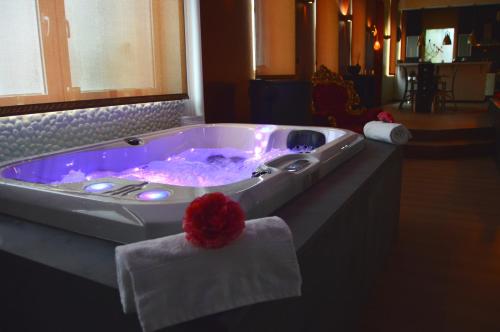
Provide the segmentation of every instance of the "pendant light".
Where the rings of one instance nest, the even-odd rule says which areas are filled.
[[[450,45],[452,44],[450,36],[448,32],[446,32],[445,36],[442,43],[444,45]]]

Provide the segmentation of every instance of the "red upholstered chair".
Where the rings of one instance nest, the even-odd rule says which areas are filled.
[[[344,80],[340,74],[334,73],[322,64],[319,69],[313,75],[312,81],[313,87],[312,95],[313,105],[313,118],[316,125],[323,126],[330,126],[348,129],[362,134],[363,127],[366,123],[373,120],[377,120],[377,114],[381,112],[381,109],[368,109],[359,107],[360,99],[354,88],[353,82]]]

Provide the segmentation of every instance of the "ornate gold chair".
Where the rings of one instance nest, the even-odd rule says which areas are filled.
[[[360,107],[360,100],[352,81],[344,80],[341,75],[333,72],[322,64],[317,71],[313,74],[312,81],[313,89],[312,93],[313,107],[313,117],[315,125],[326,126],[331,126],[348,129],[361,133],[365,123],[373,120],[377,120],[377,114],[381,112],[381,109],[368,109]]]

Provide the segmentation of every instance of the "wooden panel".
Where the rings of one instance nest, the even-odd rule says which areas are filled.
[[[396,66],[397,52],[397,30],[400,24],[400,13],[398,9],[398,0],[392,0],[390,6],[390,45],[389,68],[389,75],[395,75]]]
[[[236,115],[235,92],[236,86],[234,83],[214,82],[206,82],[204,85],[204,104],[205,112],[204,116],[206,123],[227,123],[236,122]]]
[[[51,112],[57,111],[77,109],[108,106],[131,104],[152,102],[174,100],[188,99],[188,94],[176,94],[174,95],[140,96],[136,97],[131,97],[113,98],[105,99],[87,100],[53,103],[22,105],[0,107],[0,116],[7,116],[27,114]]]
[[[365,69],[366,37],[367,29],[366,6],[366,0],[353,0],[353,11],[352,34],[352,49],[351,60],[352,64],[358,64],[361,66],[361,70]]]
[[[316,25],[316,66],[324,65],[333,71],[338,73],[339,67],[339,37],[338,39],[339,31],[338,16],[339,10],[336,0],[317,0],[316,3],[317,12]]]
[[[314,5],[311,3],[305,2],[296,4],[296,54],[295,58],[296,62],[296,78],[300,80],[310,80],[315,69],[315,32],[314,9]]]
[[[453,28],[458,29],[459,14],[459,10],[456,8],[443,8],[441,9],[436,9],[424,10],[422,14],[422,32],[425,32],[426,29],[432,29]]]
[[[234,102],[234,119],[241,122],[248,122],[250,117],[248,94],[248,81],[252,77],[251,26],[251,19],[250,2],[244,1],[210,0],[200,1],[200,20],[202,51],[203,78],[204,84],[222,84],[233,85],[235,97]],[[216,113],[220,112],[214,103],[214,108],[205,107],[205,113],[211,116],[217,117]],[[207,96],[205,90],[205,102],[212,96]]]

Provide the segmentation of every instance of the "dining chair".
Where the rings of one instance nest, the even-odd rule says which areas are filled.
[[[417,82],[416,73],[412,70],[408,75],[408,68],[403,65],[398,67],[403,71],[404,88],[404,92],[400,103],[398,109],[402,109],[405,103],[409,103],[412,111],[415,111],[414,104],[416,95],[416,91]]]
[[[437,89],[435,97],[435,103],[440,106],[437,107],[442,111],[446,110],[446,102],[453,102],[455,112],[457,109],[457,105],[454,92],[455,90],[455,85],[456,77],[458,70],[459,65],[453,65],[452,70],[451,80],[448,85],[447,76],[441,76],[438,81]]]

